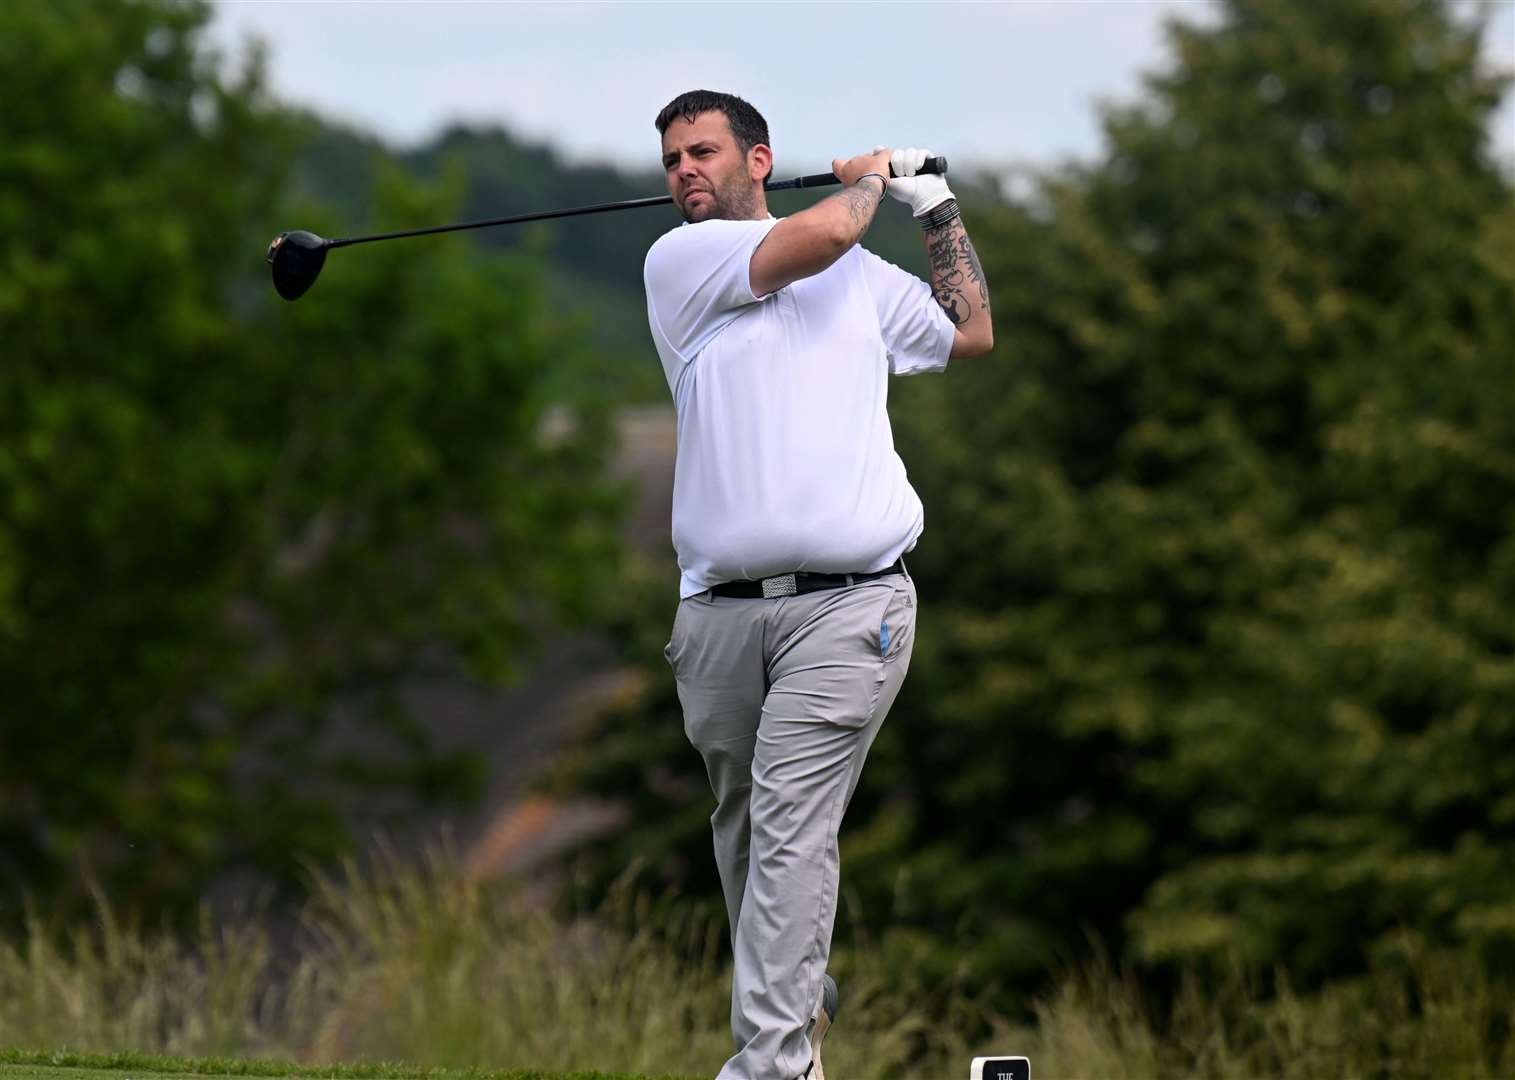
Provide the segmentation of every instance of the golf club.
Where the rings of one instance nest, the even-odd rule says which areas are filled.
[[[297,299],[309,289],[323,268],[327,252],[331,249],[376,241],[634,208],[670,204],[673,197],[665,195],[563,209],[543,211],[513,216],[356,237],[327,239],[305,230],[281,232],[269,245],[266,257],[272,268],[273,283],[279,295],[289,302]],[[840,184],[839,179],[831,172],[764,183],[765,191],[808,188]],[[948,161],[942,157],[927,158],[919,172],[923,174],[946,174]]]

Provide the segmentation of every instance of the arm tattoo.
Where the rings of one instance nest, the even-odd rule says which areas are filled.
[[[960,219],[956,219],[943,226],[925,231],[933,294],[954,326],[961,326],[975,315],[974,305],[965,292],[971,285],[977,285],[978,309],[988,315],[989,305],[987,282],[975,251]]]
[[[961,325],[970,317],[971,311],[962,290],[964,274],[958,267],[958,249],[954,232],[962,234],[960,222],[954,222],[949,226],[927,231],[926,237],[931,271],[932,289],[936,299],[954,325]]]
[[[867,230],[882,199],[882,193],[875,194],[870,184],[860,182],[845,188],[833,197],[843,200],[854,228],[856,239],[860,239]]]
[[[989,297],[986,279],[977,255],[964,229],[958,243],[958,255],[960,261],[966,261],[969,268],[968,273],[970,281],[977,284],[981,310],[989,311]]]

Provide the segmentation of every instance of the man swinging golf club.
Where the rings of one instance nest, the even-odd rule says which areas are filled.
[[[694,90],[675,99],[656,118],[669,193],[687,223],[660,237],[647,254],[644,273],[650,327],[677,409],[677,446],[672,532],[681,571],[680,600],[666,654],[674,675],[688,737],[705,761],[717,805],[711,822],[734,952],[731,1022],[735,1049],[717,1080],[822,1080],[820,1044],[837,1011],[837,987],[825,973],[839,892],[838,830],[870,746],[904,679],[914,644],[916,589],[901,559],[923,531],[923,510],[893,446],[886,408],[886,376],[943,370],[949,359],[985,354],[993,345],[986,281],[944,177],[916,174],[929,152],[883,149],[832,163],[843,190],[781,220],[768,214],[763,184],[773,165],[766,122],[748,102],[729,94]],[[886,193],[907,204],[924,230],[931,285],[858,246]]]

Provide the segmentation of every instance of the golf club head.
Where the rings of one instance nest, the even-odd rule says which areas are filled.
[[[283,232],[270,243],[266,260],[271,264],[273,282],[279,295],[288,301],[296,300],[306,292],[314,282],[323,267],[327,251],[327,241],[315,234],[302,230]]]

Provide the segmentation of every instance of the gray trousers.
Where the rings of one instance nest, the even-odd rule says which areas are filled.
[[[776,599],[735,599],[701,593],[680,602],[666,656],[673,670],[688,738],[704,759],[717,804],[712,820],[715,855],[729,915],[734,959],[731,1022],[736,1053],[723,1065],[717,1080],[790,1080],[805,1073],[812,1056],[805,1028],[818,1002],[836,914],[840,868],[837,833],[873,740],[905,677],[915,638],[916,591],[908,575],[890,575],[858,584]]]

